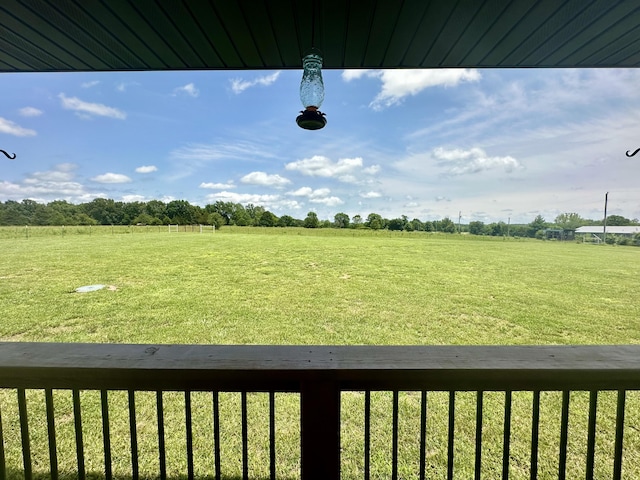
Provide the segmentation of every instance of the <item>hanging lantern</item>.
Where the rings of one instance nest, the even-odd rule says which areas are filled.
[[[300,86],[300,98],[305,109],[296,119],[297,124],[302,128],[310,130],[315,130],[323,128],[327,122],[324,114],[318,110],[324,99],[324,87],[321,70],[323,61],[321,52],[315,48],[311,48],[303,58],[303,75]]]

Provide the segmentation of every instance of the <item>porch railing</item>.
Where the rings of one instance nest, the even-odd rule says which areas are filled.
[[[617,391],[613,461],[613,479],[623,478],[623,446],[627,391],[640,389],[640,345],[595,346],[243,346],[3,343],[0,347],[0,389],[16,389],[24,474],[26,480],[32,479],[30,424],[25,391],[44,390],[51,478],[57,480],[57,446],[53,390],[71,390],[78,478],[85,479],[85,467],[80,392],[86,390],[100,391],[105,478],[111,479],[111,438],[108,401],[109,392],[121,390],[128,394],[132,479],[139,477],[135,392],[156,392],[159,476],[166,479],[163,392],[184,392],[186,436],[187,478],[194,478],[191,392],[212,392],[215,459],[210,476],[221,479],[218,392],[240,392],[242,417],[242,469],[244,478],[248,478],[247,419],[247,392],[267,392],[269,396],[269,454],[271,479],[276,475],[275,393],[280,392],[300,393],[301,477],[305,479],[340,479],[341,455],[341,394],[350,391],[364,392],[364,479],[370,476],[371,414],[371,393],[378,391],[392,391],[392,479],[398,478],[398,392],[413,391],[420,392],[419,478],[425,478],[426,452],[427,392],[448,392],[447,479],[454,476],[455,414],[456,392],[476,392],[475,421],[475,479],[481,475],[484,392],[504,392],[502,479],[509,477],[512,399],[513,392],[527,391],[532,393],[531,424],[530,478],[537,478],[540,393],[548,391],[562,392],[557,478],[565,478],[570,391],[589,391],[588,434],[586,440],[586,478],[593,478],[598,391]],[[0,417],[0,478],[7,478],[2,425],[8,420]]]

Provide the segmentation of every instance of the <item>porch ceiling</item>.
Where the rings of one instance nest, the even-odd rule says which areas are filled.
[[[313,45],[324,51],[325,68],[551,67],[638,67],[640,63],[640,3],[632,1],[592,0],[512,0],[237,0],[4,0],[0,5],[0,72],[220,69],[275,69],[300,68],[302,52]]]

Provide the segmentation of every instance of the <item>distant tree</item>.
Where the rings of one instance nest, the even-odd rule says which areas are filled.
[[[215,229],[220,229],[224,224],[225,226],[225,220],[223,216],[216,212],[213,212],[209,214],[207,225],[208,224],[215,225]]]
[[[273,227],[277,225],[278,221],[278,217],[270,211],[266,210],[262,214],[260,218],[259,223],[260,226],[269,227]]]
[[[95,225],[97,224],[96,220],[90,217],[84,213],[79,213],[73,216],[75,226],[76,225]]]
[[[232,204],[230,216],[230,224],[241,226],[246,226],[251,225],[253,221],[252,219],[246,210],[245,207],[238,203],[234,203],[236,204]]]
[[[151,216],[157,218],[161,223],[161,220],[166,213],[166,205],[164,202],[157,200],[152,200],[145,203],[144,212]]]
[[[19,205],[19,209],[22,213],[27,219],[27,223],[34,225],[35,224],[42,224],[37,221],[38,217],[42,218],[44,213],[45,206],[31,199],[24,199]]]
[[[409,222],[410,225],[413,231],[424,231],[424,223],[420,220],[416,218],[415,218]]]
[[[631,225],[632,221],[622,216],[616,215],[611,215],[607,217],[607,225],[610,226],[626,226]]]
[[[98,224],[105,225],[120,225],[123,217],[123,213],[120,207],[121,202],[116,203],[113,199],[97,198],[90,202],[83,204],[82,207],[85,213],[96,220]]]
[[[528,233],[528,225],[516,224],[512,224],[508,227],[509,229],[509,235],[513,237],[526,237]]]
[[[395,218],[388,221],[387,228],[392,231],[400,231],[404,230],[404,223],[402,219],[400,218]]]
[[[347,228],[349,227],[350,219],[348,215],[344,213],[340,212],[341,213],[337,213],[334,217],[334,226],[337,228]]]
[[[454,222],[448,217],[446,217],[439,221],[439,226],[438,230],[447,233],[455,233],[456,231],[456,226]]]
[[[528,224],[527,237],[535,238],[538,231],[544,230],[547,226],[547,222],[545,220],[541,215],[537,215],[532,222]]]
[[[583,225],[586,225],[585,220],[579,214],[575,213],[562,213],[557,216],[554,221],[558,228],[573,230]]]
[[[327,219],[323,220],[320,220],[318,224],[318,228],[331,228],[333,225],[331,221]]]
[[[251,220],[249,224],[254,225],[259,225],[261,216],[265,212],[265,208],[261,206],[257,206],[251,203],[246,205],[245,209],[247,213]]]
[[[367,218],[365,225],[370,228],[374,230],[377,230],[385,228],[385,223],[382,217],[378,214],[374,213],[370,213]]]
[[[208,225],[210,224],[209,219],[210,213],[205,209],[199,206],[196,205],[192,207],[194,207],[194,211],[195,221],[197,224]]]
[[[27,225],[29,222],[29,218],[25,213],[21,206],[17,201],[9,200],[4,203],[0,217],[4,225]]]
[[[361,228],[363,225],[363,220],[361,216],[362,215],[356,214],[351,220],[351,227],[354,228]]]
[[[82,206],[71,204],[64,200],[57,200],[50,202],[46,206],[47,216],[47,221],[46,225],[56,225],[87,224],[85,218],[80,217],[86,215],[81,207]],[[93,219],[92,219],[93,223],[97,222]]]
[[[205,210],[209,213],[217,213],[223,217],[225,225],[233,224],[232,218],[237,207],[237,205],[232,202],[225,202],[218,200],[214,204],[210,204],[205,206]]]
[[[473,221],[469,223],[469,233],[475,235],[480,235],[484,234],[484,229],[485,225],[484,222],[480,221]]]
[[[601,219],[597,220],[591,219],[584,219],[584,225],[594,226],[603,225],[603,220]]]
[[[192,224],[196,223],[196,210],[187,200],[173,200],[166,205],[166,214],[171,219],[171,223],[180,224]]]
[[[311,211],[310,210],[304,220],[303,225],[305,228],[318,228],[319,226],[319,221],[316,213]]]
[[[152,225],[155,219],[156,221],[157,219],[146,213],[141,213],[133,219],[132,224],[135,225],[141,224],[144,225]]]
[[[494,222],[485,226],[485,233],[492,236],[506,236],[507,232],[507,224],[501,221],[499,222]]]
[[[427,232],[433,232],[434,230],[434,223],[430,221],[425,221],[423,225],[424,225],[424,231]]]
[[[144,212],[145,203],[139,202],[128,202],[122,204],[123,220],[122,220],[124,224],[135,224],[135,219]]]
[[[279,218],[278,222],[278,226],[283,227],[289,227],[296,226],[296,220],[292,217],[288,215],[284,215]]]

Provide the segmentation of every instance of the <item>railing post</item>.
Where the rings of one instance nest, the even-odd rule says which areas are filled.
[[[302,480],[338,480],[340,476],[340,391],[336,382],[323,380],[306,380],[301,386],[301,474]]]

